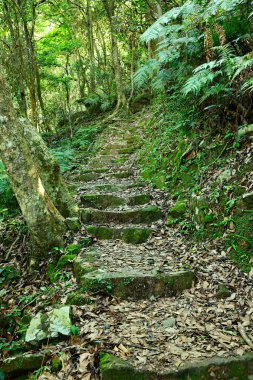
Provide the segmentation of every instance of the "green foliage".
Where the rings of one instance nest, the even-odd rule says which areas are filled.
[[[171,9],[161,17],[150,27],[144,32],[141,38],[143,42],[156,44],[156,56],[140,68],[135,75],[135,83],[137,88],[148,86],[159,92],[166,90],[170,93],[177,95],[181,92],[195,104],[195,108],[204,113],[208,123],[212,123],[215,117],[215,125],[223,124],[229,113],[230,123],[235,123],[252,118],[250,110],[250,97],[249,93],[253,88],[252,76],[253,58],[251,49],[253,36],[249,20],[252,16],[250,10],[252,2],[248,0],[215,0],[202,2],[191,0],[185,2],[180,6]],[[235,112],[235,103],[239,104]],[[209,54],[213,59],[209,60]]]

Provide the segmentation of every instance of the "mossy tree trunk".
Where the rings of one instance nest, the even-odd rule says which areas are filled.
[[[16,115],[4,76],[0,71],[0,155],[5,167],[10,181],[24,217],[26,221],[31,235],[32,249],[32,256],[40,259],[45,257],[53,246],[58,246],[62,245],[65,228],[65,222],[61,212],[64,214],[64,205],[69,203],[62,199],[62,189],[59,188],[64,186],[60,175],[58,166],[47,150],[41,139],[34,129],[34,133],[31,128],[20,123]]]

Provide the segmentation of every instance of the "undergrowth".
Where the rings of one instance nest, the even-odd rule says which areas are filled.
[[[192,236],[194,240],[200,241],[208,239],[222,238],[227,252],[243,270],[250,270],[253,252],[252,223],[252,212],[241,211],[247,207],[243,203],[242,198],[248,190],[248,177],[251,171],[253,157],[249,150],[250,143],[247,138],[240,138],[228,129],[221,133],[214,133],[203,121],[190,102],[187,103],[178,97],[165,98],[161,97],[153,106],[153,113],[150,117],[146,129],[146,138],[143,146],[139,153],[138,160],[142,169],[141,174],[144,179],[149,181],[159,189],[165,189],[175,201],[187,201],[187,212],[180,218],[174,221],[175,225],[180,228],[182,233]]]

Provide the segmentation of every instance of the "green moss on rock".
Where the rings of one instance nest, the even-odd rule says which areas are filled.
[[[81,246],[78,244],[69,244],[66,248],[66,252],[69,254],[76,254],[76,255],[80,253],[81,249]]]
[[[140,244],[146,242],[150,236],[152,232],[152,230],[147,228],[127,228],[122,231],[122,240],[129,244]]]
[[[186,213],[187,210],[187,206],[185,201],[177,201],[175,205],[168,210],[168,215],[174,218],[178,218],[182,216]]]
[[[62,361],[58,356],[54,356],[56,357],[53,357],[50,364],[51,364],[51,372],[54,373],[58,373],[62,368]]]
[[[67,254],[62,256],[61,256],[58,261],[56,267],[56,269],[60,270],[61,269],[67,266],[72,263],[76,256],[75,255]]]

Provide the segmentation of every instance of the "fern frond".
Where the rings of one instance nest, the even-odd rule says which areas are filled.
[[[248,68],[252,66],[253,66],[253,59],[252,54],[248,54],[246,55],[241,57],[237,57],[236,62],[235,68],[235,72],[232,78],[232,81],[242,72]]]
[[[167,12],[162,16],[152,25],[142,34],[141,39],[144,42],[149,42],[152,40],[159,38],[162,34],[166,33],[166,29],[164,30],[165,25],[168,24],[173,21],[173,22],[180,16],[181,16],[185,17],[190,15],[196,13],[196,9],[200,10],[200,6],[199,6],[193,1],[187,1],[185,4],[180,7],[175,7],[170,10]]]
[[[206,70],[202,70],[195,74],[187,80],[183,87],[182,92],[185,95],[189,95],[187,94],[192,93],[196,95],[200,93],[205,87],[213,82],[215,78],[222,74],[222,71],[210,72],[212,71]]]
[[[208,98],[219,95],[221,93],[228,93],[231,91],[227,86],[218,83],[205,91],[204,95],[200,98],[200,104],[201,104],[207,100]]]
[[[207,19],[217,14],[220,14],[234,11],[236,8],[243,4],[247,4],[247,0],[211,0],[207,6],[204,13],[204,18]]]
[[[242,90],[246,92],[247,91],[253,92],[253,77],[251,78],[245,82],[241,88]]]
[[[140,88],[146,86],[148,82],[153,75],[158,71],[159,67],[159,62],[155,59],[150,59],[149,61],[138,70],[136,72],[134,75],[134,83],[137,88]]]

